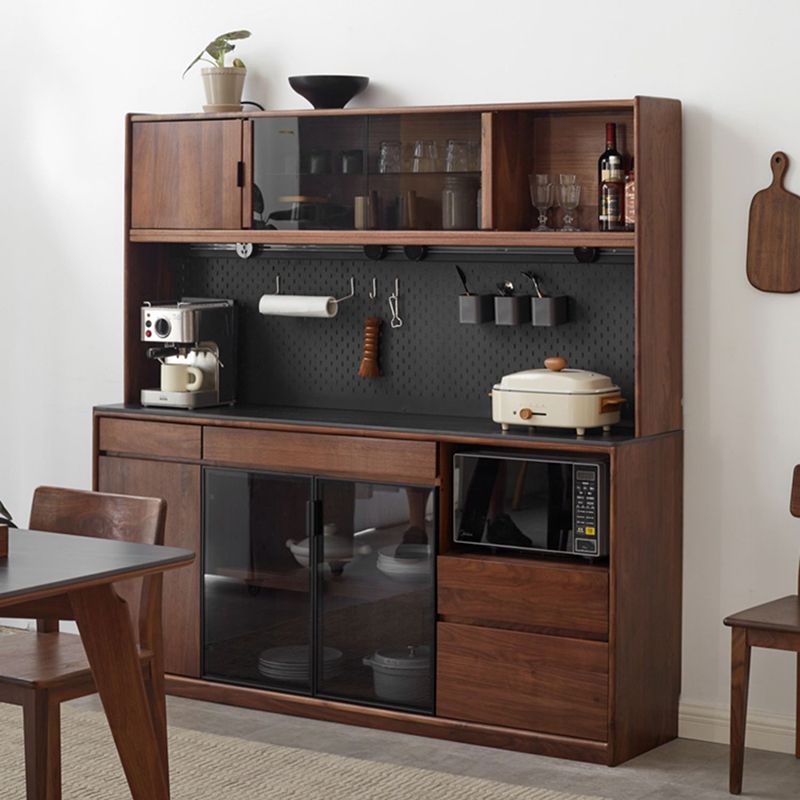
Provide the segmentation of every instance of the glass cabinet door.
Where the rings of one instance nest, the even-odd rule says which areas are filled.
[[[435,490],[427,487],[402,486],[320,479],[321,515],[320,559],[317,570],[318,602],[317,629],[318,650],[317,677],[319,695],[420,711],[433,711],[434,561],[437,499]]]
[[[312,684],[312,622],[310,554],[307,522],[312,489],[312,478],[207,468],[204,472],[204,676],[292,692],[311,693]]]
[[[316,117],[265,117],[253,119],[253,228],[276,230],[474,230],[481,227],[481,119],[478,113],[428,113],[422,114],[337,115]]]

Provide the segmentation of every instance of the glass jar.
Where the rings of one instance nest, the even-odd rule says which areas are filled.
[[[444,187],[442,193],[442,229],[447,230],[471,230],[477,228],[477,205],[478,183],[475,179],[465,176],[447,175],[444,180]]]

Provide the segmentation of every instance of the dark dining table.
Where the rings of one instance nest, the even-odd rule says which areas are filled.
[[[114,590],[112,582],[155,574],[191,564],[195,556],[190,550],[63,534],[11,529],[9,533],[9,556],[0,560],[0,614],[9,617],[38,617],[43,607],[60,619],[75,619],[131,792],[133,800],[169,800],[169,770],[158,741],[152,708],[146,692],[137,651],[136,636],[127,605]],[[0,663],[4,656],[0,638]]]

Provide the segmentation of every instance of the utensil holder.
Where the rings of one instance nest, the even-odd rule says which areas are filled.
[[[481,324],[490,322],[494,320],[494,312],[493,295],[459,295],[459,322],[463,324]]]
[[[531,318],[531,309],[530,298],[527,296],[494,296],[495,325],[517,325],[530,322]]]
[[[569,316],[569,297],[565,295],[560,296],[548,297],[530,297],[531,322],[535,326],[555,326],[568,322]]]

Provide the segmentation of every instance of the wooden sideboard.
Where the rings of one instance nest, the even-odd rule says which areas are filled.
[[[676,737],[681,667],[682,482],[681,347],[681,110],[679,101],[639,96],[630,100],[334,111],[284,111],[214,115],[130,115],[127,119],[124,338],[124,404],[94,409],[94,486],[99,490],[166,497],[168,504],[166,544],[191,548],[201,554],[193,568],[165,578],[166,665],[169,691],[184,696],[291,714],[614,765]],[[568,261],[619,256],[629,282],[630,310],[606,345],[630,349],[630,424],[607,437],[500,431],[477,420],[395,415],[377,425],[361,398],[347,421],[320,408],[275,409],[243,406],[192,412],[140,408],[139,391],[158,382],[157,370],[140,339],[140,308],[146,300],[175,301],[193,267],[185,254],[206,244],[215,248],[204,268],[213,279],[218,249],[238,243],[280,248],[289,271],[294,247],[298,258],[327,247],[416,246],[490,259],[553,253]],[[418,713],[220,680],[204,668],[204,479],[210,470],[232,475],[316,476],[319,480],[364,480],[425,488],[436,495],[435,697],[431,713]],[[453,544],[453,454],[476,447],[539,455],[598,456],[609,465],[609,557],[595,560],[504,555]],[[437,229],[435,198],[442,175],[383,174],[376,160],[381,141],[452,137],[481,143],[471,178],[480,182],[482,204],[473,230]],[[269,227],[291,213],[266,214],[280,199],[282,171],[264,171],[264,131],[290,136],[301,130],[336,154],[356,137],[365,162],[362,176],[322,173],[301,160],[286,167],[303,196],[324,192],[340,221],[330,226]],[[616,121],[637,169],[636,231],[601,232],[592,225],[603,122]],[[585,188],[585,231],[533,233],[527,175],[534,172],[575,173]],[[388,195],[415,191],[427,212],[416,229],[401,228],[390,212],[381,218],[388,227],[354,230],[344,198],[374,189]]]

